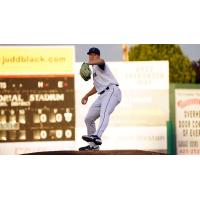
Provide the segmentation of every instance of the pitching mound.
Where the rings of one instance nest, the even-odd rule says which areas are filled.
[[[164,155],[166,154],[155,152],[150,151],[134,150],[102,150],[98,151],[53,151],[41,152],[37,152],[26,154],[22,154],[25,155]]]

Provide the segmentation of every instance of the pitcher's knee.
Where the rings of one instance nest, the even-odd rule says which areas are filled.
[[[94,121],[92,117],[88,115],[85,117],[85,123],[88,124],[89,124]]]

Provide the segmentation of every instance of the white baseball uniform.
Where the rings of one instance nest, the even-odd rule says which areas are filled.
[[[108,125],[110,115],[114,110],[116,106],[120,103],[121,99],[121,90],[119,89],[119,85],[116,79],[110,70],[107,64],[105,64],[102,68],[98,65],[94,65],[92,66],[93,76],[93,83],[99,95],[95,102],[92,104],[85,118],[85,122],[87,127],[87,131],[88,135],[98,135],[100,138]],[[98,128],[96,130],[95,121],[95,120],[100,117],[100,120]]]

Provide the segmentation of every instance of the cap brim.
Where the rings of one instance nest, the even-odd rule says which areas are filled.
[[[97,55],[101,55],[99,53],[95,52],[87,52],[87,56],[88,55],[92,53],[96,54]]]

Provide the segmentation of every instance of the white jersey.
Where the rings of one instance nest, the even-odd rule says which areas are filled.
[[[93,74],[93,83],[97,91],[97,93],[99,93],[107,88],[108,86],[116,84],[117,86],[118,84],[118,83],[116,79],[110,70],[107,64],[105,64],[105,67],[103,71],[98,65],[94,65],[92,66]]]

